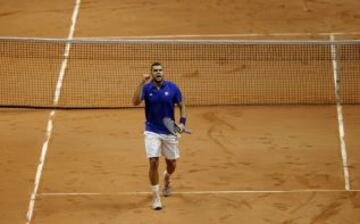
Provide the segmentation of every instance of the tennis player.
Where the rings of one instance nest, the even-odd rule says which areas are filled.
[[[159,158],[162,154],[165,158],[166,164],[166,169],[163,174],[164,182],[164,186],[162,190],[163,196],[171,196],[170,179],[171,175],[174,173],[176,166],[176,161],[179,157],[178,138],[170,133],[168,129],[164,125],[162,121],[164,117],[168,117],[174,119],[175,115],[174,111],[176,104],[178,107],[180,112],[179,131],[180,133],[185,130],[186,118],[185,105],[182,100],[182,94],[176,83],[164,80],[163,66],[157,62],[151,65],[150,69],[151,75],[147,74],[143,75],[143,79],[136,89],[133,96],[133,105],[139,105],[144,99],[145,103],[145,113],[146,117],[144,137],[145,139],[145,148],[146,154],[149,159],[149,177],[153,194],[153,209],[158,210],[162,208],[159,191],[159,175],[158,170],[159,162]]]

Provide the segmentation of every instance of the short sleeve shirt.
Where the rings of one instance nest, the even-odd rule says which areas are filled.
[[[147,83],[143,88],[142,92],[141,99],[145,101],[145,113],[146,119],[145,126],[145,130],[153,132],[160,134],[169,134],[171,133],[167,130],[162,121],[164,117],[168,117],[174,119],[174,113],[175,105],[182,101],[182,94],[180,90],[176,84],[169,81],[164,81],[159,89],[156,86],[153,82]]]

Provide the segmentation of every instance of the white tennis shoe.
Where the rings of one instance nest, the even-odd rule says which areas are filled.
[[[155,210],[161,210],[162,208],[162,206],[159,194],[154,194],[153,197],[153,201],[152,208]]]

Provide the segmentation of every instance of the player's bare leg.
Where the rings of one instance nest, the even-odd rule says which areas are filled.
[[[149,176],[150,182],[152,186],[151,187],[153,194],[153,206],[152,204],[153,209],[158,210],[159,210],[162,208],[159,191],[159,173],[158,175],[159,158],[157,157],[153,157],[149,159],[150,166],[149,171]]]
[[[175,159],[173,160],[166,159],[166,165],[167,163],[166,171],[165,169],[163,176],[164,174],[164,183],[163,194],[165,197],[170,196],[171,196],[170,176],[175,172],[176,166],[176,161]]]

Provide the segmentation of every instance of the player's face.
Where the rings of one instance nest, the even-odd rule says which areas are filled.
[[[152,76],[153,80],[159,83],[163,81],[163,69],[161,65],[155,65],[157,66],[153,66],[151,70],[152,74]]]

